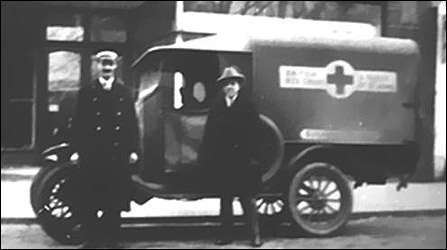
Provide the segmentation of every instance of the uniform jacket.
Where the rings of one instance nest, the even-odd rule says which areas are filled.
[[[107,158],[127,157],[130,152],[138,150],[138,125],[133,101],[130,90],[122,84],[119,80],[115,80],[112,89],[108,91],[103,89],[98,80],[94,80],[90,85],[85,87],[80,90],[72,128],[73,132],[72,143],[76,151],[80,153],[81,157],[88,158]]]
[[[138,152],[138,127],[136,114],[130,90],[123,85],[119,80],[115,80],[110,90],[104,90],[97,79],[89,85],[84,87],[80,90],[72,127],[72,138],[71,143],[80,156],[79,190],[83,199],[81,203],[98,208],[105,207],[117,207],[128,210],[131,192],[130,175],[131,173],[128,158],[131,152]]]

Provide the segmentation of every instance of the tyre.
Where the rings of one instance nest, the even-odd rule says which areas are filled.
[[[41,208],[42,207],[38,207],[38,196],[38,190],[40,189],[42,182],[43,179],[52,168],[52,166],[43,166],[39,171],[34,177],[31,184],[30,193],[30,198],[32,209],[36,215]]]
[[[47,235],[59,242],[63,244],[78,244],[82,242],[80,227],[79,210],[76,198],[76,189],[74,185],[78,169],[73,165],[67,163],[52,167],[49,171],[45,171],[45,175],[42,177],[40,185],[36,186],[34,202],[34,207],[39,208],[37,215],[37,220]]]
[[[306,164],[294,175],[290,183],[288,193],[288,207],[294,225],[300,230],[308,234],[323,236],[333,234],[342,228],[347,222],[352,211],[352,192],[348,182],[343,172],[333,165],[326,162],[311,162]]]

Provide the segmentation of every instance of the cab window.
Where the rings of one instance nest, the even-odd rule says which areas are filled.
[[[163,77],[161,86],[166,89],[164,99],[166,108],[172,111],[199,111],[208,109],[216,94],[219,90],[215,82],[218,76],[219,70],[219,60],[217,54],[209,52],[177,52],[169,55],[169,59],[167,60],[163,69]]]

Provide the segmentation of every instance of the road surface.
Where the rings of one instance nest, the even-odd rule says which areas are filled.
[[[389,217],[373,217],[348,221],[345,231],[335,236],[322,238],[297,235],[289,226],[268,227],[263,225],[262,232],[265,243],[261,248],[293,248],[304,249],[311,248],[315,249],[342,248],[412,248],[416,249],[437,248],[446,248],[446,214],[434,216]],[[189,249],[220,248],[214,245],[214,241],[218,234],[218,228],[216,223],[178,224],[134,224],[124,224],[124,248],[185,248]],[[46,236],[39,226],[34,224],[27,225],[21,224],[2,224],[1,235],[1,248],[75,248],[79,246],[67,246],[61,245]],[[238,237],[233,244],[225,248],[244,248],[249,247],[248,242],[244,237],[244,229],[241,225],[236,228]]]

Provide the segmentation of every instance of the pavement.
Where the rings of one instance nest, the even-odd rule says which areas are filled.
[[[397,182],[390,182],[385,185],[365,185],[354,190],[353,216],[361,216],[362,214],[411,213],[428,213],[432,212],[445,214],[446,208],[446,182],[420,183],[410,183],[407,189],[396,192]],[[1,214],[2,222],[11,219],[29,219],[33,220],[35,217],[30,204],[30,197],[29,192],[32,178],[38,171],[40,167],[30,166],[17,168],[15,167],[2,167],[1,172]],[[217,216],[219,213],[219,200],[214,198],[191,201],[167,200],[154,198],[143,205],[139,205],[135,203],[131,203],[131,211],[122,213],[123,218],[139,218],[152,217]],[[241,208],[238,202],[234,202],[235,215],[243,214]]]
[[[344,230],[336,235],[328,237],[314,237],[302,235],[293,230],[288,226],[263,226],[260,232],[265,243],[260,249],[446,249],[446,215],[439,216],[415,216],[407,217],[379,216],[360,219],[349,220]],[[188,224],[185,226],[147,225],[135,227],[135,225],[123,224],[123,249],[164,249],[168,248],[179,249],[245,249],[250,248],[245,226],[239,224],[234,228],[236,237],[234,243],[224,246],[216,246],[214,243],[220,232],[219,223],[195,225]],[[78,249],[77,245],[71,246],[58,243],[45,234],[38,224],[2,224],[1,231],[1,249]]]

